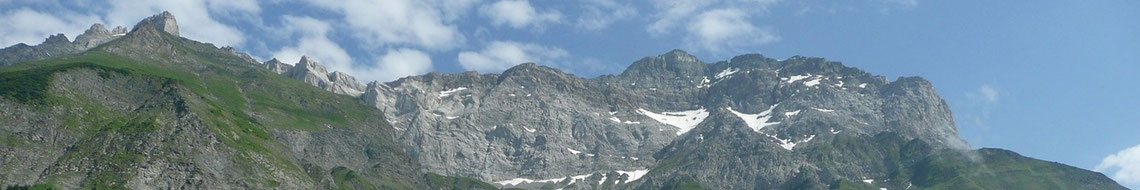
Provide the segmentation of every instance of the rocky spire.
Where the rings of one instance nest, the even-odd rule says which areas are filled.
[[[149,17],[141,21],[136,25],[132,31],[136,31],[143,27],[152,27],[159,30],[163,31],[175,36],[179,36],[179,28],[176,20],[173,14],[169,13],[167,10],[159,14]]]
[[[66,44],[71,42],[68,39],[64,34],[60,33],[58,34],[52,35],[47,38],[41,45],[51,45]]]
[[[117,27],[112,30],[111,31],[112,35],[119,35],[124,34],[128,32],[127,28],[126,28],[122,26],[115,26]]]
[[[93,25],[81,35],[77,36],[74,42],[77,46],[84,48],[91,48],[108,41],[112,40],[112,33],[105,28],[104,25],[98,23]]]
[[[284,63],[275,58],[274,58],[270,60],[266,62],[265,62],[263,66],[268,69],[275,73],[279,74],[283,74],[289,71],[293,66]]]

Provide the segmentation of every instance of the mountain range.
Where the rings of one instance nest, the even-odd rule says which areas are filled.
[[[273,59],[261,63],[241,51],[180,37],[174,15],[164,12],[142,20],[129,31],[120,26],[110,31],[98,23],[71,42],[60,33],[35,46],[19,44],[0,50],[0,121],[0,166],[0,187],[179,189],[647,189],[1126,189],[1102,174],[1066,165],[1025,157],[1011,151],[991,148],[975,149],[959,138],[951,111],[930,82],[918,76],[891,79],[821,58],[798,56],[780,60],[757,54],[740,55],[725,61],[706,62],[679,49],[634,61],[622,74],[585,78],[534,63],[522,63],[500,73],[432,73],[390,81],[362,83],[347,73],[332,71],[307,56],[292,64]]]

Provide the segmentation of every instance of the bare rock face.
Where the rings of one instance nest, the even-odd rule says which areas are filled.
[[[286,64],[281,62],[278,59],[274,58],[270,60],[263,63],[263,66],[273,72],[279,74],[283,74],[287,72],[292,69],[293,65]]]
[[[708,64],[683,51],[676,50],[657,56],[646,57],[634,63],[620,75],[586,79],[532,63],[521,64],[499,74],[479,74],[472,72],[415,76],[387,83],[371,82],[360,99],[381,109],[401,134],[399,138],[428,171],[449,175],[475,177],[509,187],[537,188],[552,184],[557,188],[599,189],[620,188],[661,188],[668,185],[656,182],[679,176],[697,176],[701,179],[720,179],[724,175],[745,177],[720,180],[712,188],[730,189],[741,188],[784,188],[795,181],[795,171],[808,167],[824,167],[813,161],[800,158],[818,145],[849,138],[868,138],[883,133],[898,134],[900,141],[914,140],[927,142],[937,149],[963,149],[969,146],[959,139],[948,109],[926,81],[919,78],[903,78],[896,82],[820,58],[796,57],[786,60],[776,60],[756,54],[742,55],[731,60]],[[690,156],[699,156],[705,160],[688,160],[679,166],[694,165],[688,169],[663,171],[648,182],[632,182],[647,171],[673,159],[685,159]],[[883,170],[852,166],[826,169],[841,175],[824,177],[828,180],[882,175]],[[843,160],[850,163],[862,163],[858,160]]]
[[[141,21],[136,25],[132,31],[140,30],[140,27],[152,27],[159,30],[170,34],[175,36],[179,36],[179,27],[175,18],[174,15],[166,11],[159,14],[149,17]]]
[[[76,37],[75,44],[84,48],[92,48],[113,39],[112,33],[105,28],[102,24],[94,24],[87,30],[82,34]]]
[[[322,65],[313,60],[307,56],[303,56],[300,61],[283,74],[287,77],[303,81],[304,82],[338,94],[343,94],[353,96],[359,96],[363,93],[365,86],[353,77],[344,73],[338,72],[329,73],[327,69]],[[274,65],[270,65],[267,63],[266,67],[280,69],[288,66]]]

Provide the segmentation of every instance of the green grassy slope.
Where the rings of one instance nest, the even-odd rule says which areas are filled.
[[[169,113],[98,111],[108,110],[107,105],[79,94],[52,91],[52,86],[59,75],[73,74],[73,71],[93,71],[104,77],[119,78],[130,81],[148,81],[158,89],[166,89],[185,105],[175,108],[195,113],[224,145],[238,152],[233,161],[249,167],[248,171],[267,171],[253,162],[266,162],[287,175],[304,175],[304,170],[296,162],[298,158],[281,145],[270,131],[311,131],[334,130],[367,131],[381,137],[390,137],[394,134],[378,110],[360,103],[356,98],[331,93],[304,83],[272,73],[229,52],[213,46],[161,33],[133,34],[79,55],[25,63],[0,68],[0,96],[7,100],[31,106],[36,110],[66,120],[66,127],[83,131],[80,142],[100,141],[71,147],[62,159],[85,156],[105,164],[110,173],[89,175],[84,184],[89,187],[99,187],[109,183],[120,188],[134,171],[129,169],[135,163],[145,161],[128,147],[107,153],[108,147],[87,147],[83,145],[100,146],[115,142],[144,142],[152,129],[163,126],[153,123]],[[396,142],[389,138],[378,138],[378,152],[369,154],[379,160],[364,177],[369,179],[369,188],[385,188],[402,189],[423,187],[424,181],[418,170],[418,165],[408,158]],[[273,187],[278,181],[266,179],[250,181],[265,187]],[[6,145],[15,145],[25,140],[5,137]],[[82,111],[52,112],[53,109]]]

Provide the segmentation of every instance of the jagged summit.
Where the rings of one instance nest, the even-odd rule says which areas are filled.
[[[163,11],[162,13],[144,19],[134,26],[131,32],[137,31],[144,27],[150,27],[170,34],[176,36],[180,36],[179,31],[179,27],[176,20],[174,15],[167,11]]]
[[[298,63],[290,66],[274,59],[266,62],[263,66],[272,71],[294,79],[300,80],[304,82],[339,94],[344,94],[354,96],[362,95],[366,86],[357,80],[352,76],[342,72],[337,71],[330,73],[326,67],[307,56],[302,56]]]
[[[116,38],[125,34],[125,29],[121,26],[116,27],[114,31],[108,31],[103,24],[94,24],[87,30],[82,34],[76,37],[75,41],[73,43],[84,48],[92,48],[104,43],[112,40]]]

